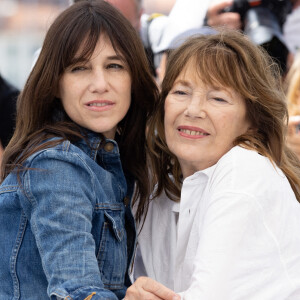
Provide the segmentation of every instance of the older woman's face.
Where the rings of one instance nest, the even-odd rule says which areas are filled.
[[[164,121],[166,140],[169,148],[174,155],[178,158],[184,177],[190,176],[197,171],[207,168],[213,165],[227,152],[233,147],[233,142],[237,137],[246,132],[250,125],[246,117],[246,106],[243,98],[232,89],[221,87],[223,86],[206,86],[199,78],[193,67],[190,63],[185,72],[181,72],[165,100],[165,117]]]
[[[71,66],[64,72],[59,83],[59,96],[66,112],[73,121],[83,127],[98,133],[102,133],[107,138],[114,138],[118,123],[124,118],[130,106],[131,100],[131,77],[128,67],[124,62],[121,57],[117,55],[110,41],[105,35],[101,35],[99,40],[91,57],[88,61]]]

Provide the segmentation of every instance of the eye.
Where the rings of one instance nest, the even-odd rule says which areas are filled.
[[[120,69],[124,69],[123,65],[115,63],[112,63],[107,65],[107,69],[113,69],[117,70]]]
[[[172,94],[179,95],[187,95],[187,92],[183,90],[177,89],[173,91],[172,90]]]
[[[87,67],[85,66],[76,66],[71,68],[71,72],[74,73],[79,71],[83,71],[87,69]]]
[[[215,97],[212,99],[216,101],[217,102],[221,102],[219,103],[224,102],[224,103],[227,102],[225,99],[219,97]]]

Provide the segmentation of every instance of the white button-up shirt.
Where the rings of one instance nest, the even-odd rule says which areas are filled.
[[[221,158],[217,164],[205,170],[197,172],[183,181],[180,205],[163,196],[151,202],[145,223],[140,234],[134,269],[134,277],[149,276],[182,295],[182,299],[189,300],[199,299],[204,300],[300,300],[300,206],[285,175],[266,158],[253,151],[236,146]]]

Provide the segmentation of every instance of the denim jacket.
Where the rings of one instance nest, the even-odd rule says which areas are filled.
[[[54,147],[36,152],[25,162],[26,169],[20,173],[19,179],[13,171],[0,186],[0,300],[19,299],[33,300],[54,299],[82,300],[87,299],[122,299],[129,284],[128,269],[131,262],[136,235],[134,221],[130,206],[130,201],[133,189],[133,181],[125,178],[122,168],[117,143],[112,140],[106,140],[104,147],[96,151],[91,148],[82,140],[73,144],[67,140]],[[100,144],[100,137],[90,133],[89,140],[94,149]]]

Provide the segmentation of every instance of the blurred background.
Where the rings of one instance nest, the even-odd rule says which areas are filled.
[[[22,88],[30,71],[33,61],[35,51],[42,46],[43,39],[46,31],[57,14],[68,6],[68,0],[0,0],[0,72],[5,79],[18,88]]]
[[[0,0],[0,72],[2,76],[18,89],[22,89],[28,75],[31,69],[34,58],[35,51],[41,47],[45,33],[54,19],[63,9],[67,8],[69,4],[69,0]],[[143,5],[146,13],[158,12],[168,14],[173,4],[174,0],[144,0]]]

